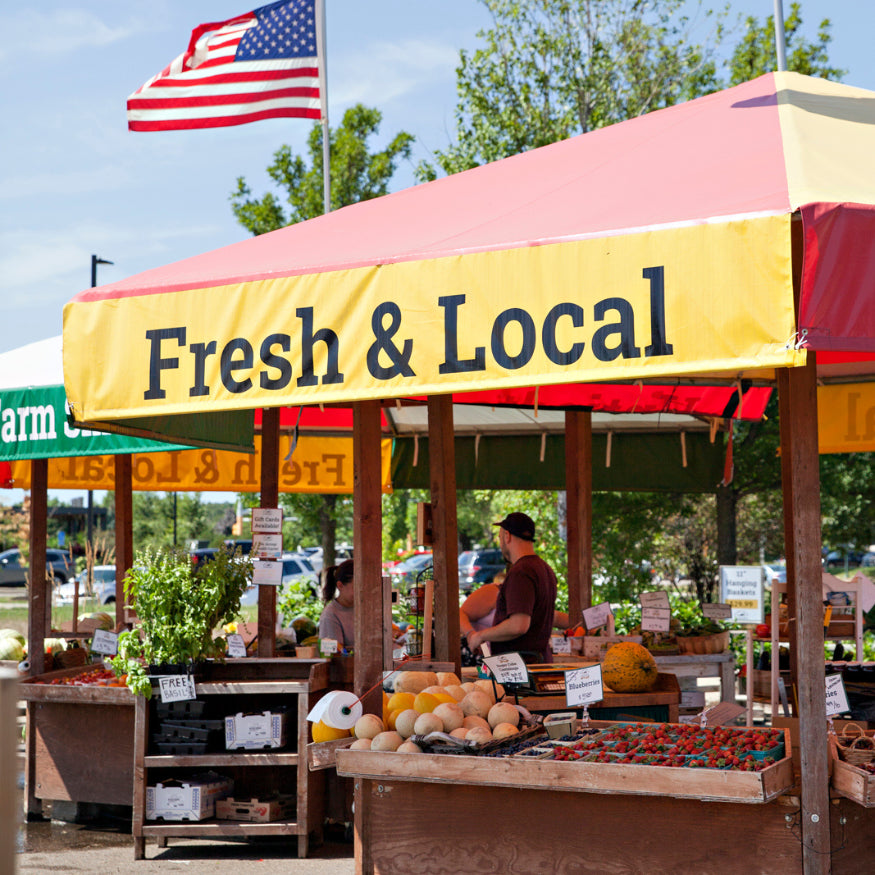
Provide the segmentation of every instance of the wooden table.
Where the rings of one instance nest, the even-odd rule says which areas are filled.
[[[653,655],[660,671],[673,674],[679,678],[720,677],[721,701],[735,702],[735,656],[730,650],[719,654],[687,655],[667,655],[661,656]]]

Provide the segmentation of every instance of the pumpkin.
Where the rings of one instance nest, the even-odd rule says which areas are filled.
[[[656,683],[658,670],[655,660],[648,650],[641,645],[633,642],[621,642],[610,647],[606,653],[602,667],[602,675],[604,683],[613,690],[620,693],[636,693],[650,691]]]

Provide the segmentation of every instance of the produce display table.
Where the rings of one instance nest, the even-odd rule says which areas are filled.
[[[654,689],[646,693],[618,693],[605,689],[603,701],[589,708],[590,716],[594,718],[615,719],[641,719],[648,718],[676,723],[678,719],[680,696],[680,689],[677,679],[673,674],[659,673]],[[534,713],[553,712],[567,710],[565,694],[559,695],[539,695],[519,697],[518,703]],[[661,716],[656,716],[654,708],[665,713]]]
[[[720,685],[721,701],[735,702],[735,656],[731,651],[714,654],[674,655],[653,655],[660,671],[670,673],[679,678],[720,677]]]

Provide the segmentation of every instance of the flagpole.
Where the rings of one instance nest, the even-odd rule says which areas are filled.
[[[782,0],[774,0],[774,17],[776,48],[777,64],[777,70],[782,72],[787,70],[784,22],[783,11],[783,4]]]
[[[321,101],[321,115],[323,158],[323,183],[324,213],[328,214],[331,210],[330,155],[330,134],[328,108],[327,67],[325,0],[316,0],[316,27],[317,51],[319,62],[319,86]]]

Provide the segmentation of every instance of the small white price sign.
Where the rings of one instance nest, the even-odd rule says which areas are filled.
[[[562,635],[552,635],[550,639],[550,645],[551,649],[554,654],[571,654],[571,641]]]
[[[763,622],[764,601],[763,590],[763,570],[758,566],[720,566],[720,588],[721,601],[730,605],[732,612],[732,619],[738,622],[748,624],[759,624]]]
[[[666,591],[655,591],[640,593],[638,597],[642,609],[647,608],[670,609],[668,594]]]
[[[604,602],[582,611],[583,621],[588,631],[601,627],[607,624],[608,620],[612,613],[609,602]]]
[[[107,630],[97,629],[94,633],[90,651],[106,655],[115,656],[118,650],[118,634]]]
[[[850,708],[843,682],[841,674],[826,675],[825,681],[826,715],[829,717],[848,712]]]
[[[731,605],[724,603],[701,603],[701,609],[703,614],[707,619],[718,620],[730,619],[732,615],[732,609]]]
[[[604,696],[602,677],[602,668],[601,663],[576,669],[565,672],[566,702],[569,707],[585,706],[602,700]]]
[[[253,585],[259,585],[280,586],[282,581],[282,563],[275,560],[256,559],[252,561],[253,569]]]
[[[159,677],[160,699],[163,703],[192,700],[196,698],[195,686],[193,676],[187,675],[168,675]]]
[[[232,658],[245,658],[247,655],[246,647],[241,635],[235,633],[227,635],[227,655]]]
[[[488,666],[499,683],[510,683],[519,684],[528,682],[528,672],[524,662],[519,653],[506,653],[493,656],[484,657],[484,663]]]
[[[279,559],[283,553],[282,534],[255,534],[253,537],[252,552],[254,556],[260,559]]]
[[[320,651],[323,656],[333,654],[338,652],[338,644],[337,640],[328,638],[322,638],[320,641]]]
[[[642,607],[641,626],[642,631],[669,632],[671,627],[671,613],[670,608]]]
[[[251,528],[252,534],[261,533],[280,533],[282,529],[283,512],[281,508],[252,508]]]

